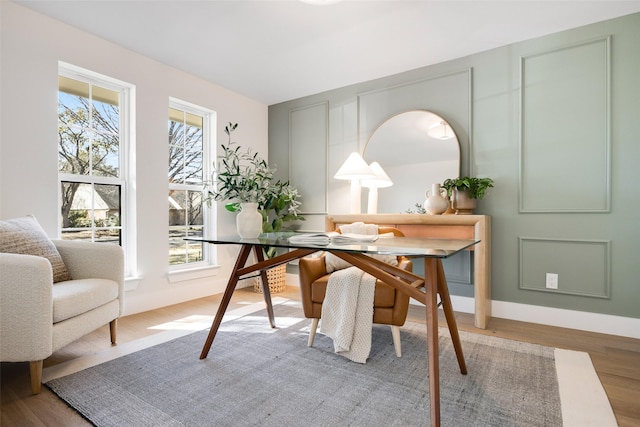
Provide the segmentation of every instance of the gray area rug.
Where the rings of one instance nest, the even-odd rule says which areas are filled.
[[[428,424],[429,398],[424,325],[407,323],[402,329],[403,358],[396,358],[389,327],[374,325],[371,355],[365,365],[357,364],[333,353],[333,342],[319,333],[312,348],[306,346],[310,321],[304,318],[297,304],[275,306],[277,329],[270,328],[264,311],[222,324],[207,360],[198,360],[207,331],[197,332],[178,339],[148,348],[49,382],[47,386],[96,426],[419,426]],[[552,348],[475,334],[460,332],[469,374],[461,376],[446,327],[439,328],[442,426],[562,426],[559,394]]]

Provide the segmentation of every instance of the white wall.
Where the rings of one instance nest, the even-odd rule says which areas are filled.
[[[0,218],[5,219],[31,214],[35,215],[51,238],[58,237],[57,210],[57,83],[58,61],[62,61],[136,85],[137,251],[139,284],[137,290],[127,292],[126,310],[129,314],[208,295],[222,292],[236,253],[236,248],[220,248],[218,252],[220,267],[215,277],[184,281],[172,284],[168,282],[167,193],[167,112],[169,96],[184,100],[217,112],[217,145],[227,140],[222,128],[229,122],[240,123],[235,135],[237,141],[267,156],[268,106],[165,65],[10,2],[2,1],[0,5],[1,23],[1,47]],[[222,209],[218,211],[218,230],[234,226],[234,217]]]

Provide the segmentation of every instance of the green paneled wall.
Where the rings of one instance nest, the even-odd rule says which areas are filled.
[[[637,247],[640,240],[640,191],[637,186],[640,170],[640,14],[635,14],[487,51],[459,59],[274,105],[269,107],[269,157],[284,178],[294,178],[307,168],[314,171],[314,187],[307,196],[314,209],[304,225],[308,229],[324,228],[323,212],[314,211],[325,199],[327,213],[348,213],[339,200],[345,196],[344,184],[331,178],[350,151],[359,150],[374,119],[416,108],[431,110],[450,120],[463,145],[462,174],[493,177],[496,185],[479,204],[476,214],[492,215],[492,296],[494,300],[640,318],[640,257]],[[559,290],[545,288],[546,272],[559,273]],[[468,285],[451,289],[454,294],[467,295]],[[328,130],[328,140],[316,134],[318,130]],[[319,184],[326,185],[326,194],[318,194]],[[313,114],[299,114],[301,109],[312,108]],[[326,106],[329,114],[321,114],[318,105]],[[302,192],[310,185],[299,178]],[[295,135],[310,135],[291,140],[292,130]],[[467,79],[450,78],[468,74]]]

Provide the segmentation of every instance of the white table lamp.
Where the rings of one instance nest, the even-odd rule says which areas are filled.
[[[392,186],[393,182],[379,164],[380,163],[374,161],[369,165],[375,174],[376,178],[366,179],[362,180],[361,185],[369,188],[368,203],[368,207],[367,214],[373,214],[377,213],[378,197],[378,188],[382,188]]]
[[[361,213],[361,193],[360,180],[363,179],[375,178],[376,175],[358,152],[352,152],[334,176],[335,179],[350,180],[351,184],[351,188],[350,213],[355,214]]]
[[[447,122],[443,120],[436,124],[430,127],[427,133],[430,137],[443,140],[451,139],[455,136],[452,129]]]

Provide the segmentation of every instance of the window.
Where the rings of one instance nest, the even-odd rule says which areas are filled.
[[[169,263],[173,269],[191,268],[208,264],[208,245],[186,241],[186,237],[205,237],[207,219],[209,215],[206,203],[203,199],[204,184],[209,175],[209,158],[211,143],[211,134],[209,130],[212,125],[213,113],[196,106],[172,99],[170,103],[168,118],[168,171],[169,193],[168,198],[169,226],[168,230],[169,246]]]
[[[129,178],[133,174],[127,162],[130,138],[127,125],[130,100],[131,86],[92,72],[61,64],[59,72],[58,111],[58,165],[60,188],[61,238],[71,240],[80,240],[109,243],[121,245],[131,254],[131,239],[127,238],[131,206],[127,201]],[[127,256],[127,273],[131,272],[135,263]]]

